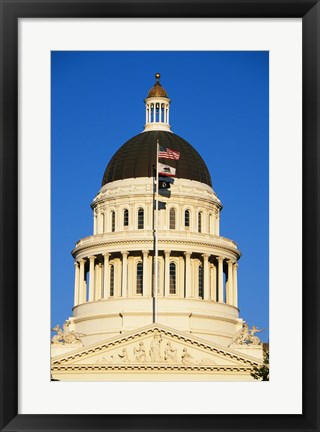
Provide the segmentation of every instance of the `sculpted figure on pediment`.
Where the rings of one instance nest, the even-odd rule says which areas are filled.
[[[134,347],[134,353],[136,361],[145,363],[146,361],[146,350],[143,342],[141,341],[139,342],[139,346],[138,348]]]
[[[150,351],[149,351],[151,362],[161,362],[161,346],[162,338],[161,333],[160,333],[156,331],[154,334],[154,336],[150,346]]]
[[[248,338],[249,332],[249,327],[247,323],[244,323],[241,329],[237,332],[235,334],[233,337],[229,346],[234,345],[232,344],[239,345],[244,344]]]
[[[189,354],[187,348],[183,348],[183,351],[181,356],[181,360],[183,364],[190,364],[194,363],[193,357]]]
[[[118,356],[123,363],[130,363],[130,361],[127,350],[126,348],[122,348],[124,349],[120,352],[122,353],[118,353]]]
[[[261,342],[260,338],[257,336],[255,336],[255,333],[261,332],[265,329],[259,329],[255,326],[252,326],[252,330],[251,328],[249,332],[249,336],[248,338],[250,343],[254,344],[255,345],[259,345]]]
[[[167,362],[174,361],[172,362],[177,362],[177,349],[175,349],[171,346],[171,342],[169,341],[168,341],[165,347],[164,354],[164,360]]]
[[[234,345],[247,345],[251,344],[256,345],[262,344],[258,336],[254,336],[256,335],[254,334],[262,331],[265,329],[259,329],[255,326],[253,326],[250,330],[248,324],[244,323],[242,328],[235,334],[229,346]]]
[[[86,336],[84,334],[80,334],[73,331],[69,331],[70,320],[69,322],[67,319],[63,325],[63,331],[58,324],[53,328],[52,327],[52,331],[56,331],[58,335],[54,335],[51,340],[53,342],[51,343],[71,344],[80,342],[82,345],[81,338],[82,336]]]

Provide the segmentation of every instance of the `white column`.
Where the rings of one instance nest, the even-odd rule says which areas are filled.
[[[147,291],[146,296],[148,297],[152,297],[153,293],[152,292],[152,287],[154,282],[152,272],[151,270],[154,263],[154,259],[152,255],[149,255],[148,259],[146,260],[148,261],[149,277],[147,287]]]
[[[94,224],[93,229],[93,233],[94,235],[97,234],[97,216],[96,209],[94,209],[93,214],[93,220],[94,218],[93,222]]]
[[[103,264],[99,263],[95,266],[95,293],[94,297],[95,301],[100,300],[102,296],[102,265]]]
[[[219,212],[217,212],[215,219],[215,235],[219,236],[220,235],[219,232]]]
[[[185,294],[186,298],[190,298],[191,296],[191,264],[190,260],[191,254],[190,252],[184,252],[185,258]]]
[[[167,124],[169,124],[169,104],[167,107]]]
[[[229,260],[227,261],[228,267],[228,281],[227,300],[227,304],[232,305],[233,305],[233,265],[233,261]]]
[[[212,265],[211,272],[211,300],[216,301],[217,301],[217,296],[216,292],[217,286],[216,282],[217,274],[216,267],[213,263]]]
[[[233,265],[233,305],[236,307],[238,307],[238,288],[237,275],[237,271],[238,265],[239,264],[235,263]]]
[[[218,302],[224,303],[223,302],[223,262],[224,258],[223,257],[219,257],[217,258],[218,262]]]
[[[127,297],[127,263],[128,253],[127,251],[123,251],[122,254],[122,297]]]
[[[185,275],[185,271],[184,267],[185,263],[184,258],[180,256],[179,259],[179,278],[178,293],[180,298],[184,298],[184,288],[185,284],[184,279]]]
[[[79,274],[80,282],[80,303],[85,303],[86,301],[86,286],[84,282],[84,269],[85,261],[84,259],[80,259],[80,276]]]
[[[146,104],[146,125],[148,122],[148,104]]]
[[[144,250],[143,253],[143,292],[142,294],[145,298],[148,294],[148,282],[149,278],[148,259],[149,252],[148,250]]]
[[[165,277],[164,292],[164,296],[167,297],[169,296],[169,260],[171,251],[166,250],[164,253],[165,257],[164,265],[165,269]]]
[[[94,301],[94,297],[95,287],[94,285],[95,281],[95,269],[94,262],[96,257],[94,256],[90,256],[89,259],[90,263],[89,272],[89,302]]]
[[[109,271],[109,261],[110,253],[106,253],[102,256],[104,256],[104,278],[103,282],[104,286],[103,293],[103,297],[104,299],[108,299],[110,296],[110,290]]]
[[[203,275],[204,281],[203,279],[204,287],[204,300],[208,300],[210,299],[209,284],[209,264],[208,260],[209,256],[208,254],[202,254],[203,260]]]
[[[159,103],[159,123],[163,122],[162,121],[162,105],[163,104]]]
[[[75,276],[74,293],[74,306],[77,306],[79,303],[80,290],[79,281],[79,264],[76,260],[74,263],[75,269]]]

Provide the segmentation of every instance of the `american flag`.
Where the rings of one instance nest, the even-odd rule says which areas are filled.
[[[161,146],[159,149],[159,158],[160,158],[168,159],[179,160],[180,156],[180,152],[176,151],[177,150],[172,150],[168,148],[164,149]]]

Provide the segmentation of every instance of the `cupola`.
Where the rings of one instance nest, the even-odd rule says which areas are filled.
[[[144,132],[158,130],[167,131],[171,132],[171,128],[169,122],[169,109],[171,100],[170,100],[166,91],[160,83],[160,72],[155,74],[156,81],[154,85],[150,90],[147,97],[144,101],[145,101],[146,111],[146,121],[144,129]]]

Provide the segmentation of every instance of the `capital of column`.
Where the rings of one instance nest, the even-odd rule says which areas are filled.
[[[165,249],[164,254],[166,258],[170,257],[171,250],[170,252],[170,250],[166,250]]]
[[[83,258],[82,257],[79,261],[80,264],[84,263],[87,261]]]
[[[209,258],[209,254],[203,253],[205,254],[202,254],[203,259],[207,260]]]
[[[236,261],[233,265],[234,268],[238,268],[238,264]]]
[[[111,254],[108,252],[107,252],[102,255],[106,258],[109,258]]]
[[[217,258],[218,262],[221,263],[223,262],[225,258],[220,256],[218,257]]]
[[[230,260],[228,260],[227,263],[229,265],[233,265],[234,263],[234,261]]]
[[[121,253],[123,257],[127,257],[129,253],[128,251],[122,251]]]
[[[88,257],[90,261],[91,262],[95,260],[96,256],[92,255],[94,256],[90,256]]]
[[[191,252],[186,251],[182,253],[186,256],[184,257],[190,258],[191,254]]]
[[[147,258],[149,254],[149,250],[143,250],[142,253],[143,253],[143,257],[146,257]]]
[[[74,262],[74,266],[77,267],[78,267],[79,262],[76,260]]]

